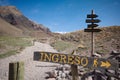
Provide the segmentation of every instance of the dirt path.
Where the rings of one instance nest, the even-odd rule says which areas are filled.
[[[51,63],[43,62],[33,61],[33,55],[34,51],[44,51],[53,52],[57,52],[57,51],[53,49],[50,45],[46,44],[38,43],[40,42],[35,42],[35,45],[30,47],[25,48],[20,54],[14,55],[4,59],[0,59],[0,80],[8,80],[8,70],[9,72],[8,68],[9,70],[8,66],[9,68],[9,63],[12,62],[20,61],[24,61],[25,65],[25,80],[45,80],[45,76],[48,75],[44,73],[50,71],[51,71],[56,67],[39,67],[42,66],[47,66],[58,65],[60,64]]]

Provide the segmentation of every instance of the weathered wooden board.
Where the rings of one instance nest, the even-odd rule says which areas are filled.
[[[111,69],[115,70],[118,69],[118,62],[115,60],[110,60],[102,58],[97,58],[82,56],[73,55],[65,54],[58,53],[44,52],[34,52],[34,60],[37,61],[51,62],[55,63],[68,64],[72,65],[73,64],[80,66],[82,66],[88,68],[103,69]]]

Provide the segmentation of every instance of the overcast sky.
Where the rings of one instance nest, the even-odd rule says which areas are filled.
[[[38,24],[42,24],[49,28],[50,28],[51,31],[56,32],[69,32],[79,30],[86,28],[87,28],[87,24],[85,22],[87,13],[88,15],[89,13],[90,15],[92,8],[99,17],[97,18],[101,20],[101,22],[99,24],[100,27],[107,26],[120,25],[120,0],[0,0],[0,5],[12,5],[17,7],[25,16],[34,21],[38,23]]]

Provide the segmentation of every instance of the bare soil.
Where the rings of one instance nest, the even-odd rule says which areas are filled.
[[[35,42],[34,46],[29,47],[25,48],[21,53],[20,51],[20,54],[15,55],[2,59],[0,59],[0,80],[8,80],[9,67],[9,63],[13,62],[22,61],[24,62],[25,66],[24,65],[25,69],[25,73],[24,78],[26,80],[47,80],[44,78],[48,75],[45,73],[51,71],[55,69],[55,67],[50,67],[55,65],[59,66],[59,64],[52,63],[42,62],[37,61],[33,61],[33,55],[34,51],[42,51],[53,52],[57,52],[57,51],[53,49],[50,45],[37,42]]]

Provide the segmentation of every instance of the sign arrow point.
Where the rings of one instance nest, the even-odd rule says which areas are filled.
[[[101,67],[104,67],[109,68],[111,66],[110,62],[106,61],[106,62],[101,61]]]

